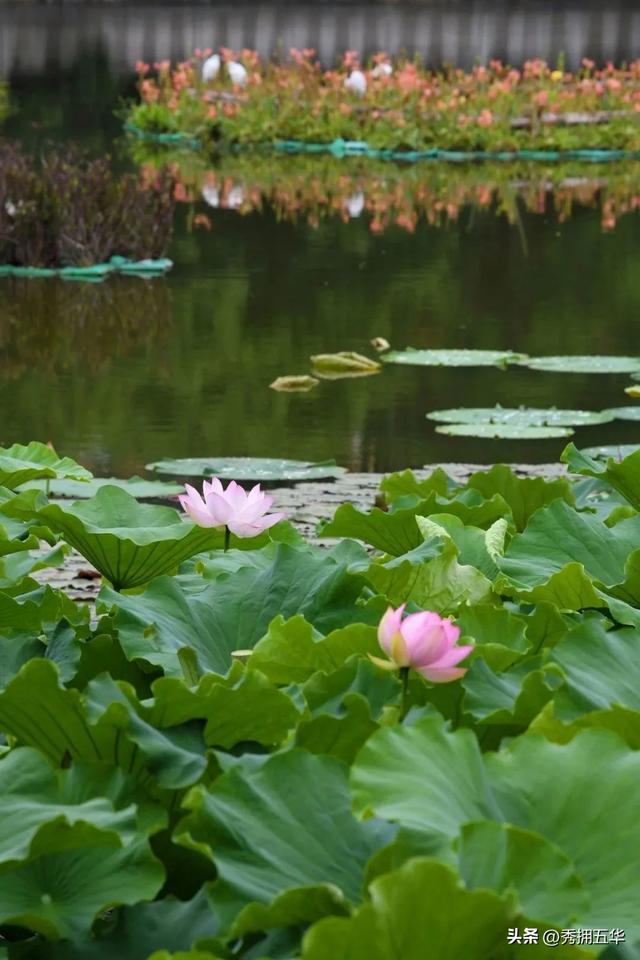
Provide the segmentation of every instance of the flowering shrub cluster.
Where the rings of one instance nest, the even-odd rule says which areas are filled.
[[[344,503],[320,532],[333,546],[307,543],[290,523],[271,512],[271,497],[211,478],[181,499],[189,518],[172,507],[139,504],[124,488],[106,483],[84,502],[52,501],[45,483],[91,477],[81,465],[42,443],[0,449],[0,799],[0,935],[7,960],[59,957],[134,960],[425,960],[518,960],[532,930],[552,931],[558,956],[573,960],[623,957],[640,943],[638,908],[640,741],[640,450],[621,462],[599,463],[571,446],[563,454],[573,477],[520,479],[505,465],[479,471],[462,487],[439,470],[422,480],[408,470],[383,479],[377,506],[364,513]],[[62,562],[72,546],[104,577],[94,613],[39,580],[41,569]],[[577,936],[596,929],[599,939]]]
[[[139,130],[154,133],[183,132],[206,140],[251,145],[287,140],[326,144],[337,139],[367,142],[373,148],[513,151],[527,149],[615,148],[633,150],[640,148],[640,60],[619,69],[610,63],[600,69],[586,58],[577,74],[553,68],[541,60],[532,60],[518,70],[498,61],[466,71],[452,68],[441,71],[426,70],[418,61],[394,61],[382,52],[364,66],[354,51],[347,51],[338,69],[323,70],[312,50],[291,50],[289,61],[261,63],[255,51],[244,50],[236,54],[224,49],[218,55],[206,50],[173,67],[169,61],[138,65],[140,102],[130,109],[129,122]]]
[[[172,185],[166,176],[160,176],[153,191],[147,190],[137,177],[130,175],[117,176],[113,171],[108,157],[91,159],[73,148],[52,148],[37,158],[23,152],[19,145],[9,141],[0,141],[0,265],[39,267],[90,266],[108,261],[111,256],[121,256],[135,261],[160,258],[166,251],[172,233],[174,204]]]
[[[634,162],[592,165],[578,177],[574,165],[533,163],[444,165],[440,163],[401,165],[388,162],[354,158],[344,161],[329,157],[256,155],[252,153],[221,157],[215,164],[200,154],[175,151],[167,156],[146,144],[136,143],[132,154],[139,163],[144,182],[151,186],[157,183],[160,170],[167,169],[175,183],[175,201],[194,205],[193,225],[210,230],[217,208],[246,214],[269,207],[281,221],[304,221],[315,227],[327,217],[339,217],[345,221],[366,216],[372,234],[382,233],[392,225],[412,233],[421,219],[436,227],[456,222],[464,209],[491,210],[515,224],[522,210],[546,216],[553,212],[560,223],[568,219],[575,208],[589,207],[599,209],[603,231],[613,230],[620,217],[640,208],[640,186]]]

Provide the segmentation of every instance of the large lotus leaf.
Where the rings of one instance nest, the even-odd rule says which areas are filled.
[[[222,479],[257,482],[282,480],[295,481],[325,479],[340,476],[347,472],[345,468],[337,466],[334,460],[311,462],[265,458],[238,458],[190,458],[176,459],[168,458],[146,465],[146,469],[156,472],[187,477],[206,477],[216,476]]]
[[[224,929],[232,926],[236,935],[245,930],[294,925],[312,920],[329,912],[345,912],[362,898],[363,868],[374,851],[392,838],[394,827],[373,819],[360,823],[352,816],[346,766],[329,757],[320,757],[301,750],[293,750],[258,763],[237,763],[214,782],[210,792],[199,786],[189,793],[186,804],[192,812],[177,828],[178,832],[186,831],[195,842],[210,847],[219,876],[212,888],[212,900]]]
[[[408,469],[385,476],[380,483],[380,490],[387,496],[390,501],[395,501],[401,497],[414,496],[419,500],[426,499],[432,492],[444,498],[449,494],[454,492],[458,485],[440,468],[436,468],[428,477],[422,480],[418,480],[412,470]]]
[[[607,423],[613,419],[613,411],[591,411],[550,408],[505,408],[498,406],[491,408],[460,408],[432,411],[426,415],[428,419],[439,422],[458,424],[501,424],[522,427],[551,426],[562,427],[580,426]]]
[[[12,489],[30,480],[38,478],[88,480],[93,476],[90,472],[69,457],[60,458],[52,447],[37,441],[32,441],[27,445],[15,444],[7,448],[0,448],[0,485]]]
[[[394,557],[399,557],[420,546],[424,539],[418,528],[415,518],[444,512],[459,517],[464,523],[486,528],[500,518],[508,508],[500,496],[487,500],[476,491],[469,490],[450,500],[438,497],[434,492],[425,499],[407,506],[398,506],[388,512],[375,507],[368,513],[361,512],[351,503],[342,504],[337,510],[332,520],[321,528],[320,535],[327,537],[351,537],[361,540]]]
[[[394,607],[410,601],[416,605],[436,611],[442,615],[450,615],[468,603],[481,603],[488,600],[492,591],[491,582],[476,567],[460,563],[458,550],[453,540],[444,541],[439,555],[425,562],[424,557],[416,557],[416,550],[405,559],[400,557],[387,564],[372,563],[365,574],[377,592],[385,595]]]
[[[433,514],[429,517],[416,517],[416,522],[426,542],[442,538],[453,541],[457,550],[460,563],[474,567],[492,581],[499,573],[494,559],[503,554],[508,527],[508,520],[500,518],[486,531],[471,524],[464,524],[459,517],[445,513]]]
[[[631,752],[618,736],[602,730],[587,730],[562,747],[537,736],[517,737],[505,750],[481,756],[476,739],[469,731],[447,732],[441,719],[426,718],[409,727],[386,728],[374,734],[361,750],[351,771],[355,810],[380,815],[426,835],[438,844],[457,837],[464,824],[480,820],[492,820],[530,830],[550,841],[570,859],[590,898],[589,907],[579,919],[581,927],[623,927],[634,941],[640,934],[640,925],[635,894],[639,878],[640,823],[637,818],[636,799],[640,778],[640,754]]]
[[[468,367],[483,366],[496,366],[504,369],[511,363],[525,360],[527,355],[506,351],[501,351],[466,349],[453,350],[439,349],[435,350],[407,348],[403,351],[392,351],[385,353],[382,357],[383,361],[387,363],[405,364],[423,366]],[[640,360],[637,365],[640,369]]]
[[[530,641],[526,635],[527,625],[527,618],[515,614],[505,608],[480,603],[460,608],[455,620],[460,629],[463,637],[472,639],[477,649],[476,652],[494,669],[504,669],[523,655],[529,649]]]
[[[561,499],[572,505],[574,501],[570,483],[566,479],[546,480],[540,477],[519,477],[506,465],[496,464],[487,471],[481,471],[473,474],[466,485],[470,488],[478,490],[487,500],[498,493],[510,507],[513,522],[517,530],[522,531],[535,511],[557,499]]]
[[[59,937],[86,938],[96,914],[112,906],[150,900],[157,894],[164,880],[164,871],[160,862],[153,857],[145,839],[123,847],[99,847],[52,853],[0,873],[0,922],[25,927],[55,940]]]
[[[638,656],[640,631],[631,629],[607,631],[600,622],[588,621],[569,633],[565,640],[554,648],[551,654],[551,660],[560,666],[565,676],[566,690],[556,699],[555,714],[563,719],[572,719],[586,712],[609,709],[613,705],[640,710],[640,664]]]
[[[411,860],[399,869],[380,877],[371,884],[369,891],[371,899],[348,918],[327,918],[313,925],[304,937],[302,960],[426,960],[431,957],[440,960],[485,960],[502,955],[508,927],[513,925],[510,909],[504,899],[487,890],[468,891],[463,885],[458,875],[448,866],[424,858]]]
[[[466,694],[462,701],[463,710],[481,723],[516,726],[526,728],[534,718],[552,697],[555,691],[563,682],[562,672],[556,667],[543,667],[539,657],[526,659],[501,672],[494,672],[484,659],[478,658],[473,661],[461,682]]]
[[[176,568],[184,560],[216,545],[215,531],[197,526],[181,518],[180,514],[170,507],[141,504],[125,490],[108,485],[100,488],[91,500],[75,502],[69,505],[50,504],[37,512],[36,517],[60,535],[98,569],[117,589],[130,588],[144,584],[156,577]]]
[[[70,549],[65,543],[59,543],[56,547],[43,553],[33,553],[29,551],[15,551],[0,558],[0,590],[9,591],[16,595],[25,592],[30,587],[35,591],[40,585],[31,575],[41,570],[53,567],[59,567],[64,563],[66,556],[70,553]]]
[[[217,924],[205,892],[201,890],[191,900],[183,902],[172,897],[165,897],[152,903],[141,903],[118,910],[113,919],[113,924],[97,938],[49,943],[32,947],[27,956],[27,960],[119,960],[140,960],[150,952],[162,949],[169,951],[187,949],[198,940],[216,936]]]
[[[570,564],[580,564],[589,576],[606,587],[624,582],[627,559],[640,542],[640,516],[625,520],[610,529],[595,516],[574,511],[563,500],[557,500],[534,514],[524,532],[515,536],[505,554],[498,562],[508,584],[520,592],[529,590],[546,583]]]
[[[104,588],[100,596],[104,603],[116,605],[115,623],[123,650],[130,659],[140,659],[161,667],[167,675],[183,676],[177,653],[186,645],[196,653],[200,670],[224,673],[230,668],[232,651],[252,649],[260,638],[265,635],[272,619],[279,614],[286,618],[300,613],[321,632],[330,632],[333,628],[351,621],[362,621],[364,608],[354,606],[364,584],[362,577],[348,572],[350,562],[360,551],[313,551],[279,543],[271,566],[264,570],[245,566],[233,574],[221,576],[197,593],[189,595],[171,578],[158,578],[140,595],[122,596]]]
[[[75,624],[88,621],[88,611],[86,607],[77,605],[62,592],[47,585],[12,595],[5,590],[0,592],[0,634],[8,635],[15,631],[39,633],[46,625],[55,626],[63,617]],[[27,579],[26,584],[31,584]]]
[[[127,479],[109,478],[93,478],[84,482],[68,479],[50,481],[34,480],[24,485],[23,489],[47,490],[49,495],[54,498],[65,498],[80,499],[93,497],[102,486],[114,486],[125,490],[137,499],[162,499],[174,497],[184,491],[184,487],[178,484],[157,480],[150,480],[136,476]]]
[[[530,357],[519,362],[523,365],[537,370],[561,373],[604,374],[620,374],[640,371],[640,358],[627,356],[585,355],[575,355],[573,356],[554,356]]]
[[[624,498],[635,510],[640,510],[640,450],[631,453],[619,463],[612,458],[607,461],[606,466],[594,459],[585,451],[580,451],[571,443],[562,454],[562,460],[567,463],[570,470],[581,475],[593,477],[605,483],[620,493]]]
[[[5,864],[26,859],[43,851],[60,851],[75,846],[119,845],[131,842],[136,829],[135,806],[116,811],[107,797],[92,797],[88,799],[77,795],[68,770],[54,770],[44,757],[32,748],[24,747],[12,751],[0,761],[0,802],[3,816],[0,825],[0,863]]]
[[[121,737],[117,728],[112,724],[92,725],[86,715],[82,695],[76,690],[64,688],[60,683],[58,670],[50,660],[34,659],[24,665],[0,695],[0,729],[17,738],[20,743],[36,747],[58,767],[68,759],[96,764],[113,763],[131,771],[140,769],[141,764],[138,748],[125,737]]]
[[[268,632],[257,644],[249,661],[249,666],[261,671],[274,683],[282,684],[303,682],[317,671],[329,673],[337,669],[353,654],[380,653],[375,626],[356,623],[333,631],[324,637],[318,634],[302,615],[297,615],[286,621],[282,616],[276,617],[269,626]]]
[[[571,428],[555,426],[530,426],[513,423],[455,423],[442,425],[436,428],[437,433],[450,436],[460,436],[490,439],[526,439],[530,440],[562,438],[571,436],[574,432]]]
[[[207,721],[202,734],[207,745],[229,749],[241,742],[252,741],[268,747],[281,743],[299,719],[299,711],[290,696],[278,689],[260,672],[246,669],[236,662],[226,677],[207,673],[196,686],[188,688],[183,681],[170,677],[159,678],[153,685],[153,699],[144,701],[144,719],[154,726],[165,728],[197,719]]]

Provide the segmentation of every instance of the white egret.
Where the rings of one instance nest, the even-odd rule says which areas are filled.
[[[364,96],[367,90],[367,81],[365,75],[361,70],[355,69],[350,74],[344,81],[344,85],[346,89],[360,96]]]
[[[356,218],[360,216],[364,209],[365,203],[365,197],[363,192],[359,191],[348,197],[345,201],[345,206],[350,218]]]
[[[388,77],[392,75],[393,71],[393,66],[388,62],[384,61],[379,63],[372,69],[371,73],[373,77],[377,78]]]
[[[212,184],[205,184],[202,188],[202,196],[205,201],[210,207],[217,208],[220,206],[220,194],[218,188]]]
[[[239,208],[244,203],[245,195],[243,187],[239,185],[231,187],[231,188],[228,192],[224,204],[227,209],[233,210]]]
[[[233,84],[237,86],[245,86],[248,79],[248,73],[245,67],[240,63],[236,61],[229,61],[226,66],[228,74]]]
[[[219,73],[221,65],[221,59],[218,54],[214,54],[204,61],[202,65],[202,78],[203,82],[207,83],[215,80]]]

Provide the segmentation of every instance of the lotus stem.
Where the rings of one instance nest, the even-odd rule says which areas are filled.
[[[230,543],[230,531],[228,526],[225,526],[224,543],[224,552],[228,551]]]
[[[399,718],[399,723],[403,723],[409,708],[409,667],[400,667],[400,675],[402,686],[402,691],[401,706]]]

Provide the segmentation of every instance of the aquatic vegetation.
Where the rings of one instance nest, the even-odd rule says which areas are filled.
[[[417,61],[398,60],[394,63],[382,52],[365,66],[354,51],[347,51],[339,68],[323,70],[312,51],[291,50],[288,62],[261,63],[256,51],[220,51],[225,67],[213,73],[202,65],[211,63],[211,51],[197,51],[193,57],[172,67],[168,60],[154,66],[138,63],[139,100],[127,113],[127,126],[143,135],[188,136],[210,146],[220,143],[248,146],[278,143],[324,146],[337,142],[355,143],[361,153],[364,145],[374,150],[492,152],[597,150],[604,148],[634,152],[640,148],[640,129],[638,125],[640,60],[616,69],[611,63],[600,69],[586,59],[578,73],[553,68],[541,60],[532,60],[517,69],[496,60],[467,72],[453,67],[440,71],[427,70]]]
[[[372,234],[380,234],[394,226],[412,234],[421,221],[441,227],[457,223],[467,210],[504,217],[510,224],[519,225],[523,212],[552,217],[562,224],[581,208],[599,209],[603,232],[612,231],[621,218],[640,208],[640,190],[636,165],[632,160],[615,164],[590,164],[588,170],[569,162],[555,163],[453,164],[428,163],[411,165],[352,157],[346,162],[327,156],[283,156],[261,153],[222,154],[214,162],[203,153],[161,150],[150,144],[136,142],[130,145],[131,155],[139,163],[144,180],[153,186],[160,170],[167,170],[176,181],[175,196],[177,203],[193,205],[193,227],[210,228],[220,210],[232,210],[242,215],[267,209],[273,210],[279,221],[306,222],[315,227],[326,218],[339,218],[346,222],[366,217]]]
[[[199,526],[216,529],[222,529],[242,538],[251,538],[257,536],[284,518],[282,513],[268,513],[274,499],[261,491],[260,484],[255,485],[248,493],[232,479],[224,489],[219,478],[213,477],[211,481],[204,481],[202,495],[190,484],[186,484],[186,494],[178,496],[179,502],[186,514]]]
[[[114,174],[108,157],[93,159],[70,147],[51,148],[37,158],[27,154],[15,143],[0,140],[0,260],[0,265],[12,267],[47,268],[91,268],[117,257],[136,262],[164,258],[171,235],[173,222],[173,200],[170,179],[161,177],[156,190],[147,190],[136,176]]]
[[[7,84],[0,80],[0,124],[5,119],[9,112],[9,90]]]
[[[277,378],[269,385],[271,389],[282,392],[308,392],[319,384],[319,380],[309,375],[285,375]]]
[[[622,943],[632,950],[640,943],[637,897],[640,838],[636,800],[640,782],[640,586],[640,453],[604,463],[569,445],[563,456],[571,475],[553,480],[517,477],[506,465],[478,471],[462,486],[438,469],[424,480],[408,470],[384,478],[378,506],[365,513],[344,503],[320,532],[339,541],[329,548],[306,542],[286,519],[253,538],[233,538],[225,553],[223,532],[195,526],[171,508],[140,505],[122,489],[106,484],[83,503],[58,505],[24,483],[87,476],[83,467],[40,443],[0,450],[0,631],[4,652],[0,667],[0,712],[3,827],[0,832],[0,927],[8,960],[59,955],[148,960],[280,957],[320,960],[339,955],[355,960],[516,959],[520,932],[604,931],[597,944],[571,944],[574,960],[608,956]],[[67,543],[79,550],[105,576],[94,617],[58,589],[38,585],[38,566],[59,561]],[[44,536],[56,549],[46,558],[32,550]]]

